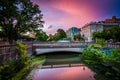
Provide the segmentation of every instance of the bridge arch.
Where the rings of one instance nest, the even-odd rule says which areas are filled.
[[[70,51],[55,51],[51,52],[47,52],[42,54],[37,54],[38,56],[41,55],[65,55],[72,54],[76,54],[77,55],[82,54],[82,52],[78,52]]]
[[[82,52],[84,48],[39,48],[34,50],[37,52],[37,55],[42,54],[49,54],[47,53],[51,54],[49,53],[60,52],[67,52],[78,53],[82,53]]]

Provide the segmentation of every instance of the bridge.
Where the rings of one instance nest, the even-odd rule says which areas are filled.
[[[54,52],[63,51],[67,51],[79,53],[83,53],[82,52],[84,48],[48,48],[42,49],[44,48],[39,48],[41,49],[36,49],[37,54],[42,54],[47,53],[51,52],[49,53]]]
[[[56,42],[40,42],[34,43],[36,42],[32,43],[34,42],[24,42],[27,46],[27,53],[32,54],[32,52],[37,51],[38,54],[43,54],[48,52],[63,51],[79,52],[83,52],[81,51],[88,45],[92,43],[88,43],[86,42],[87,43],[82,42],[84,43],[80,42],[67,42],[69,43],[65,42],[66,43],[62,42],[64,43]],[[6,60],[9,59],[17,59],[19,54],[17,50],[16,49],[16,45],[14,44],[12,45],[4,43],[2,45],[0,42],[0,60],[1,62]],[[115,48],[120,49],[120,44],[116,44],[112,43],[110,44],[106,44],[106,48]]]
[[[59,43],[35,43],[33,44],[34,50],[35,52],[36,50],[37,54],[42,54],[50,52],[64,51],[66,51],[74,52],[81,53],[83,50],[89,43],[68,43],[70,42],[66,43],[61,43],[57,42]]]
[[[42,42],[40,43],[39,41],[38,43],[34,43],[33,46],[33,50],[37,52],[37,54],[42,54],[50,52],[64,51],[68,51],[73,52],[82,53],[83,49],[88,45],[92,43],[88,42]],[[116,48],[120,49],[120,45],[118,44],[108,44],[107,43],[106,48]],[[95,42],[94,44],[96,44]]]

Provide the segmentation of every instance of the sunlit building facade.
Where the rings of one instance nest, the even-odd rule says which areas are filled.
[[[93,31],[94,32],[98,32],[99,31],[100,32],[104,30],[105,29],[110,28],[116,26],[120,27],[120,19],[118,19],[114,16],[113,15],[112,19],[107,19],[104,21],[96,22],[92,22],[85,25],[81,28],[81,34],[87,43],[88,42],[92,42],[93,41],[92,36]]]

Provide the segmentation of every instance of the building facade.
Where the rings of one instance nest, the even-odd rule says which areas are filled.
[[[92,42],[93,41],[92,38],[92,33],[94,32],[98,32],[99,31],[100,32],[104,30],[105,29],[106,29],[116,26],[120,27],[120,19],[118,19],[114,16],[113,15],[112,19],[107,19],[104,21],[96,22],[92,22],[83,26],[81,29],[81,34],[87,43],[88,42]]]
[[[67,36],[67,38],[71,38],[69,39],[74,40],[74,36],[80,34],[80,29],[76,27],[71,27],[73,28],[69,28],[66,32]]]

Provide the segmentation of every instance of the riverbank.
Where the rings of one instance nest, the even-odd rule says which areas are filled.
[[[25,67],[16,74],[13,78],[13,80],[32,80],[32,74],[29,73],[33,73],[34,69],[35,71],[38,66],[41,67],[42,65],[45,61],[45,56],[38,56],[40,57],[35,57],[30,61],[30,65]]]

